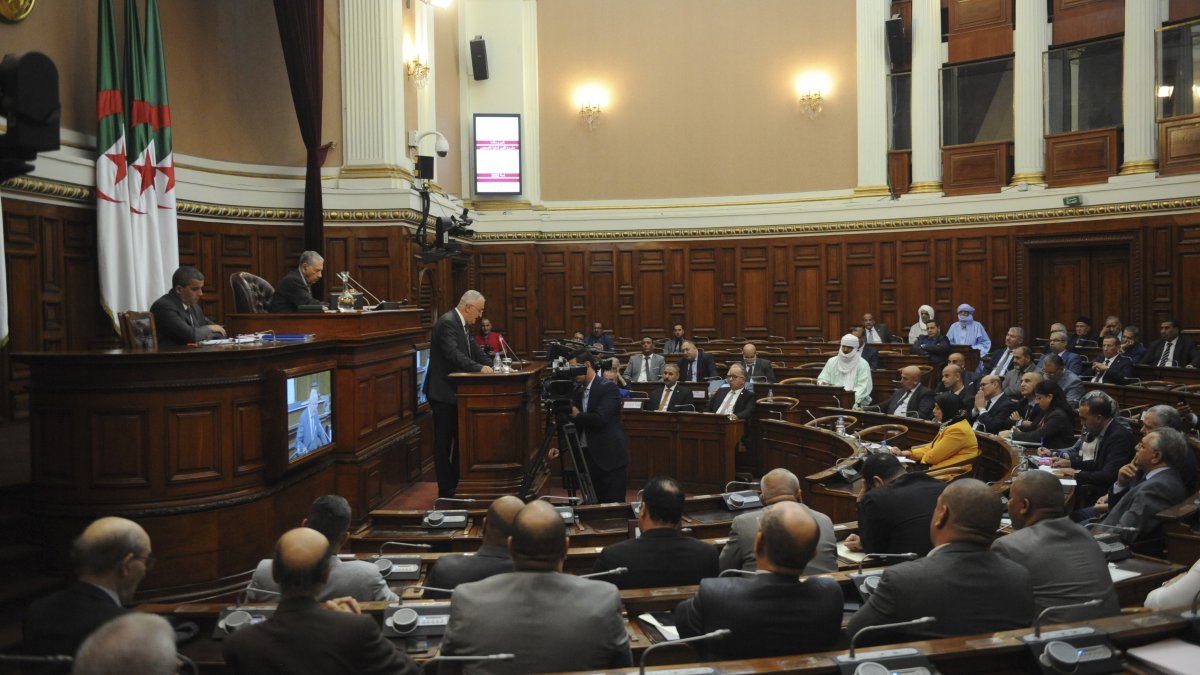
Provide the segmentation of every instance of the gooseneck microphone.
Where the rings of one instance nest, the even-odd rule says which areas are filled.
[[[429,549],[431,548],[431,544],[415,543],[396,541],[384,541],[379,548],[379,555],[382,555],[385,547],[391,546],[408,547],[412,548]]]
[[[906,553],[871,553],[864,555],[859,562],[858,573],[862,575],[863,569],[863,563],[868,559],[877,559],[881,560],[888,559],[911,561],[918,559],[921,556],[911,551]]]
[[[579,578],[587,579],[608,576],[622,575],[629,571],[627,567],[617,567],[607,570],[583,575],[579,575]]]
[[[852,637],[849,648],[848,656],[850,660],[854,660],[857,641],[863,635],[867,633],[887,630],[905,627],[910,627],[937,622],[936,618],[932,616],[927,616],[908,621],[868,626],[861,629]]]
[[[718,576],[722,577],[738,575],[749,576],[756,576],[759,572],[731,568],[720,572]]]
[[[405,586],[402,590],[414,590],[429,591],[441,593],[451,594],[453,593],[453,589],[421,585]]]
[[[1101,599],[1097,598],[1085,602],[1063,605],[1059,605],[1048,607],[1041,611],[1035,620],[1034,625],[1034,638],[1039,640],[1041,635],[1040,630],[1043,619],[1048,613],[1058,610],[1073,609],[1096,606],[1102,603]]]
[[[646,659],[650,652],[660,647],[668,645],[675,645],[717,639],[723,639],[733,632],[729,629],[724,629],[715,630],[705,634],[681,639],[661,642],[651,645],[644,650],[639,661],[639,675],[644,675],[645,671]]]
[[[496,653],[498,654],[478,655],[463,655],[459,656],[455,655],[439,655],[429,659],[423,663],[427,664],[443,661],[452,662],[468,662],[491,661],[510,661],[515,659],[515,655],[511,653]]]
[[[470,498],[437,497],[433,504],[433,508],[437,507],[438,503],[443,502],[466,503],[466,504],[478,502],[480,500]]]
[[[723,492],[728,492],[731,485],[737,485],[748,486],[754,488],[761,487],[759,482],[733,480],[726,483],[723,489]]]

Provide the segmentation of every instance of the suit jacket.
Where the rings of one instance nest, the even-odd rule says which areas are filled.
[[[297,312],[300,305],[324,304],[312,295],[310,287],[301,274],[298,268],[293,268],[286,273],[275,288],[275,292],[268,305],[268,312],[273,313],[280,313]]]
[[[857,514],[861,544],[866,553],[901,553],[912,552],[924,556],[932,547],[929,531],[931,519],[938,498],[947,484],[920,471],[901,475],[880,487],[868,490],[862,501],[857,504]]]
[[[668,412],[676,412],[679,406],[696,404],[691,392],[687,387],[677,383],[672,390],[667,409]],[[643,410],[657,411],[661,405],[662,397],[665,391],[666,387],[664,386],[655,391],[643,405]]]
[[[927,335],[923,335],[911,347],[911,353],[930,357],[930,361],[934,363],[939,363],[945,361],[950,351],[951,346],[947,337],[943,335],[940,335],[932,338]]]
[[[879,369],[879,360],[878,351],[874,348],[868,345],[864,345],[861,351],[860,355],[869,365],[872,370]]]
[[[646,356],[641,353],[631,356],[623,375],[625,380],[631,383],[639,381],[638,379],[645,367]],[[662,374],[666,363],[665,358],[661,355],[656,353],[650,355],[649,359],[650,365],[650,372],[647,382],[657,382],[662,380]]]
[[[1030,575],[1033,586],[1035,609],[1039,613],[1049,607],[1081,603],[1096,598],[1103,600],[1100,606],[1057,611],[1049,617],[1055,622],[1079,621],[1120,614],[1120,606],[1104,555],[1089,532],[1068,517],[1043,520],[999,538],[991,545],[991,551],[1025,567]]]
[[[1119,353],[1104,373],[1100,374],[1099,382],[1103,383],[1124,385],[1133,375],[1133,360]],[[1097,371],[1090,368],[1086,371],[1083,379],[1087,382],[1093,382]],[[1102,363],[1106,360],[1102,354],[1091,362],[1094,363]]]
[[[160,347],[173,346],[183,346],[210,338],[216,333],[209,327],[214,323],[206,317],[197,303],[185,308],[177,293],[171,290],[154,302],[150,310],[155,320],[157,339]]]
[[[1088,341],[1092,344],[1086,344],[1083,346],[1092,347],[1100,347],[1099,338],[1094,332],[1090,332],[1082,336],[1078,335],[1073,331],[1068,334],[1067,349],[1074,349],[1080,340]]]
[[[748,571],[757,571],[757,561],[753,546],[765,508],[739,514],[732,522],[729,537],[720,554],[720,567],[722,571],[729,569],[740,569]],[[813,575],[837,571],[837,540],[832,520],[826,515],[805,506],[818,524],[819,537],[815,556],[803,570],[803,575]]]
[[[995,434],[1001,431],[1012,427],[1013,422],[1010,418],[1012,413],[1017,409],[1016,402],[1001,393],[988,409],[977,414],[973,404],[968,413],[970,421],[974,424],[981,424],[986,433]]]
[[[1023,369],[1015,367],[1009,369],[1005,374],[1003,381],[1003,390],[1005,395],[1011,397],[1016,398],[1020,397],[1020,392],[1019,387],[1020,381],[1020,377],[1027,373],[1037,371],[1036,363],[1031,363]]]
[[[746,420],[752,415],[755,408],[755,401],[756,395],[744,387],[736,400],[733,404],[732,414],[736,415],[739,419]],[[710,413],[716,413],[720,408],[731,391],[730,387],[723,387],[717,391],[707,404],[706,411]]]
[[[32,655],[75,655],[83,641],[93,632],[103,624],[126,613],[126,609],[117,604],[105,590],[89,583],[78,581],[66,588],[32,602],[25,610],[23,621],[23,652]]]
[[[453,554],[440,557],[430,570],[423,585],[436,588],[455,589],[458,585],[484,579],[495,575],[513,571],[513,564],[506,547],[482,545],[474,555]],[[425,598],[445,598],[451,595],[428,590],[423,593]]]
[[[456,385],[448,375],[457,372],[480,372],[488,362],[482,349],[468,334],[455,308],[440,316],[433,328],[429,365],[424,383],[424,387],[427,397],[432,401],[450,404],[457,404]]]
[[[879,323],[877,322],[874,327],[880,339],[880,343],[872,343],[875,344],[886,344],[893,341],[894,337],[887,328],[885,324]],[[866,334],[866,330],[864,326],[864,337]]]
[[[1087,361],[1077,353],[1065,350],[1058,355],[1063,359],[1066,370],[1077,375],[1083,375],[1088,366]],[[1045,357],[1052,352],[1046,352],[1038,361],[1039,370],[1043,367]]]
[[[1073,424],[1064,411],[1058,408],[1053,408],[1048,412],[1043,414],[1030,430],[1022,431],[1014,431],[1011,438],[1016,441],[1029,442],[1039,442],[1042,446],[1052,449],[1058,449],[1070,447],[1075,443],[1075,437]]]
[[[614,351],[614,343],[611,335],[604,333],[598,338],[590,333],[584,338],[584,344],[589,347],[594,347],[599,350],[610,352]]]
[[[370,562],[361,560],[343,560],[332,555],[329,579],[316,598],[323,601],[341,597],[350,596],[360,601],[395,601],[399,599],[391,590],[376,566]],[[250,582],[247,597],[247,602],[277,602],[279,598],[279,587],[272,575],[272,559],[263,559],[257,566]],[[262,589],[273,593],[260,593],[253,589]]]
[[[933,390],[923,384],[919,384],[913,390],[906,403],[906,409],[908,413],[917,412],[919,417],[926,420],[932,419],[935,396]],[[901,399],[907,391],[899,387],[894,390],[891,398],[882,405],[883,412],[895,415]]]
[[[682,342],[688,339],[686,337],[677,339],[673,337],[669,337],[663,344],[663,354],[665,355],[682,354]]]
[[[673,612],[680,638],[695,636],[723,628],[731,630],[732,634],[723,639],[703,642],[696,645],[705,659],[722,660],[777,656],[832,649],[838,641],[843,608],[842,592],[835,581],[821,577],[799,578],[775,573],[762,573],[751,577],[732,577],[704,580],[693,597],[679,604]]]
[[[618,386],[597,375],[593,380],[586,410],[582,403],[584,387],[577,388],[573,395],[573,405],[581,411],[574,419],[575,425],[581,433],[581,438],[586,444],[587,452],[601,470],[610,471],[629,464],[629,454],[620,411],[621,401]]]
[[[754,378],[765,378],[765,381],[772,384],[777,382],[777,378],[773,370],[772,362],[769,359],[761,357],[757,357],[751,361],[742,361],[741,363],[747,374],[746,379],[749,383]],[[751,365],[753,366],[751,371]]]
[[[324,609],[314,598],[287,598],[280,601],[274,615],[265,622],[238,631],[223,640],[222,650],[226,665],[232,673],[250,675],[311,675],[419,673],[419,669],[407,656],[382,635],[377,619],[365,614],[354,614]]]
[[[296,441],[296,451],[302,452],[316,449],[330,443],[329,434],[322,421],[319,412],[315,415],[310,415],[306,407],[301,413],[297,428]]]
[[[506,662],[455,663],[443,662],[438,673],[465,673],[516,674],[616,668],[632,665],[628,636],[621,614],[619,591],[613,584],[555,572],[515,571],[458,586],[452,598],[449,621],[441,647],[442,655],[479,655],[497,653],[513,653],[517,658]]]
[[[1177,337],[1171,360],[1170,367],[1182,367],[1188,365],[1193,355],[1194,345],[1192,339],[1182,334]],[[1161,358],[1166,341],[1160,338],[1149,345],[1140,362],[1143,365],[1157,366]]]
[[[717,549],[711,544],[683,535],[676,528],[656,528],[642,532],[639,537],[622,541],[605,547],[594,562],[593,573],[627,566],[628,573],[602,578],[622,589],[646,588],[666,586],[695,585],[703,578],[716,577],[719,573]]]
[[[1085,392],[1085,386],[1082,378],[1074,372],[1069,370],[1062,373],[1058,383],[1063,390],[1068,403],[1072,408],[1076,407],[1083,396]]]
[[[1031,625],[1035,617],[1031,576],[1023,566],[988,551],[983,545],[962,541],[944,544],[922,559],[891,566],[884,571],[879,584],[863,606],[849,621],[846,633],[851,636],[864,627],[910,620],[926,616],[934,616],[937,622],[904,629],[872,633],[865,640],[869,645],[967,635],[1015,629]]]
[[[692,362],[682,357],[677,363],[680,370],[680,381],[702,381],[718,376],[713,356],[699,349],[696,360],[697,366],[696,378],[692,378],[690,368]]]
[[[1184,500],[1188,496],[1181,475],[1176,469],[1168,467],[1148,479],[1144,477],[1137,479],[1130,487],[1112,495],[1119,497],[1119,501],[1112,505],[1107,515],[1102,522],[1106,525],[1135,528],[1136,531],[1118,531],[1122,539],[1127,543],[1154,537],[1161,534],[1161,521],[1154,515]],[[1110,495],[1110,506],[1113,500]]]
[[[1140,342],[1134,342],[1133,345],[1127,348],[1122,344],[1121,351],[1122,354],[1129,357],[1135,364],[1140,364],[1142,359],[1147,352],[1146,346]]]
[[[985,373],[991,373],[997,367],[1004,356],[1008,348],[1005,344],[1000,344],[989,353],[986,358]],[[998,376],[1002,377],[1010,371],[1017,367],[1015,361],[1010,355],[1005,371]]]
[[[1120,419],[1114,418],[1102,433],[1093,459],[1084,461],[1081,452],[1085,434],[1081,436],[1067,452],[1072,467],[1077,470],[1075,478],[1079,485],[1087,485],[1092,487],[1092,500],[1110,490],[1116,480],[1119,469],[1132,461],[1135,450],[1136,440],[1130,427]]]

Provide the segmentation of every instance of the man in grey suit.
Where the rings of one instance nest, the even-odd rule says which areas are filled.
[[[450,616],[441,647],[441,655],[482,655],[509,652],[517,656],[512,661],[442,662],[438,673],[462,673],[514,674],[619,668],[632,664],[628,635],[622,618],[619,590],[609,583],[561,573],[568,545],[565,526],[559,513],[545,501],[535,501],[525,506],[516,517],[509,547],[516,571],[457,586],[451,601]]]
[[[743,358],[742,365],[745,372],[747,383],[762,382],[772,384],[778,382],[771,362],[768,358],[757,357],[756,345],[747,342],[742,349]]]
[[[623,375],[626,382],[661,382],[663,370],[666,364],[665,358],[661,355],[656,353],[653,339],[644,335],[641,341],[642,354],[632,355]]]
[[[1047,472],[1029,471],[1018,476],[1011,486],[1008,508],[1015,532],[996,540],[991,547],[992,552],[1020,564],[1029,571],[1033,585],[1035,608],[1039,613],[1049,607],[1082,603],[1095,598],[1103,601],[1099,606],[1058,610],[1047,617],[1056,622],[1078,621],[1120,614],[1120,607],[1116,592],[1108,571],[1105,556],[1087,531],[1064,514],[1063,491],[1060,480]]]
[[[1147,434],[1136,447],[1133,461],[1120,469],[1111,493],[1097,502],[1095,509],[1097,514],[1108,512],[1101,524],[1116,529],[1127,544],[1161,535],[1161,521],[1154,515],[1184,500],[1187,494],[1179,468],[1184,465],[1185,453],[1190,452],[1186,439],[1178,430],[1164,427]]]
[[[889,567],[883,572],[879,585],[849,622],[846,633],[852,637],[863,628],[933,616],[936,622],[872,633],[865,642],[872,644],[931,639],[1015,629],[1031,625],[1035,616],[1031,577],[1025,568],[987,550],[999,525],[1003,507],[999,497],[983,482],[973,479],[961,479],[949,484],[938,500],[930,526],[930,536],[934,546],[926,558]]]
[[[757,570],[756,556],[754,548],[755,538],[759,531],[761,521],[767,509],[761,509],[741,514],[734,518],[728,540],[720,555],[720,571],[730,569]],[[819,532],[818,541],[813,555],[804,568],[803,574],[808,575],[837,571],[837,542],[833,524],[828,516],[804,506],[817,524]],[[802,503],[799,479],[789,470],[777,468],[764,475],[760,482],[761,500],[768,507],[774,504],[788,502]]]
[[[1047,354],[1042,361],[1042,370],[1044,379],[1058,384],[1063,391],[1068,404],[1073,407],[1078,405],[1085,392],[1083,381],[1078,375],[1068,369],[1060,355],[1054,354]]]
[[[1021,398],[1020,381],[1022,376],[1031,372],[1037,372],[1037,368],[1032,355],[1032,350],[1027,346],[1019,346],[1013,350],[1013,367],[1006,372],[1003,379],[1003,388],[1004,394],[1015,400]]]
[[[399,596],[392,592],[376,566],[368,561],[354,560],[343,561],[336,555],[349,538],[348,530],[352,515],[350,506],[345,498],[337,495],[325,495],[315,499],[300,526],[318,531],[331,542],[328,554],[330,558],[329,577],[316,598],[321,601],[347,596],[359,601],[397,601]],[[257,566],[247,590],[247,601],[252,602],[274,602],[279,600],[279,585],[272,575],[273,559],[264,559]]]

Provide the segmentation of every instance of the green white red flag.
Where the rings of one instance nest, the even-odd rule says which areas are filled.
[[[146,0],[146,46],[145,61],[147,73],[145,95],[153,135],[152,144],[155,163],[154,189],[157,202],[158,226],[164,240],[164,258],[173,262],[168,274],[172,273],[178,261],[178,246],[174,159],[173,155],[172,132],[162,32],[157,0]]]

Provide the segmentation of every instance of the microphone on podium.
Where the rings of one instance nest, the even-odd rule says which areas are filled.
[[[733,632],[729,629],[724,629],[715,630],[705,634],[676,640],[661,642],[651,645],[644,650],[639,661],[639,675],[644,675],[645,671],[646,659],[650,652],[660,647],[668,645],[673,645],[717,639],[723,639]]]
[[[890,559],[910,561],[918,559],[921,556],[911,551],[906,553],[871,553],[864,555],[859,562],[858,573],[862,575],[863,569],[863,563],[868,559],[880,559],[878,560]]]

